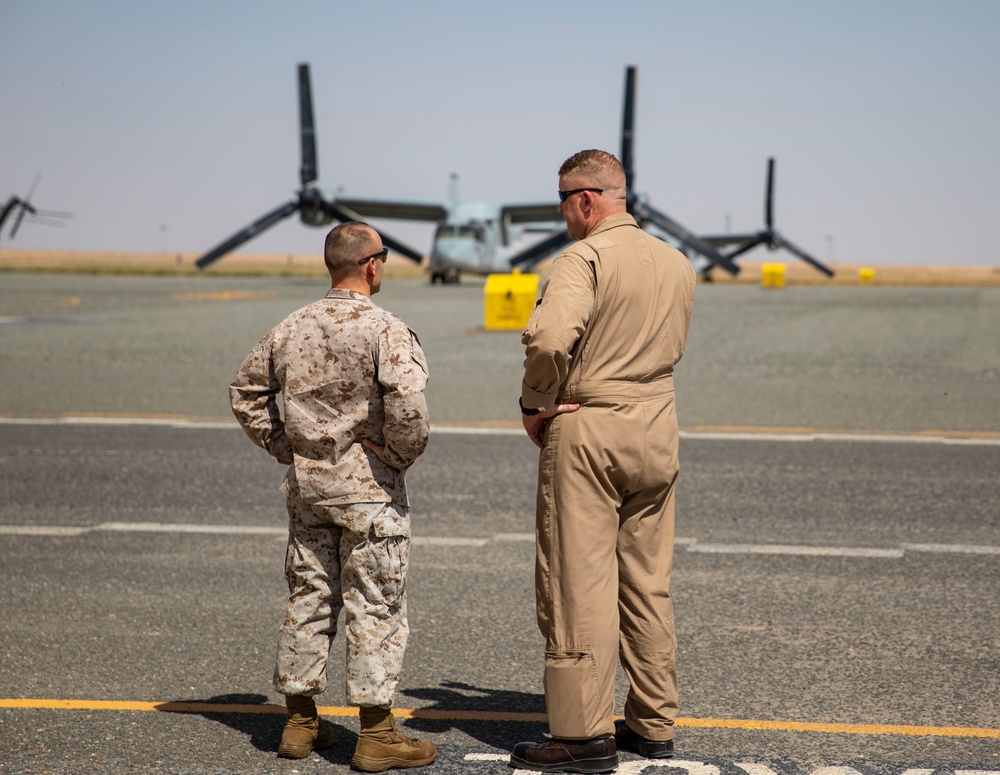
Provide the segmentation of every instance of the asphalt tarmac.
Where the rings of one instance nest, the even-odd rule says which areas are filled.
[[[699,775],[1000,772],[1000,289],[787,288],[776,292],[745,286],[699,286],[688,352],[677,369],[682,463],[673,590],[677,611],[681,705],[676,760],[649,762],[624,753],[622,775],[666,764]],[[325,773],[346,771],[358,724],[344,706],[342,642],[335,642],[328,691],[318,699],[342,734],[333,748],[298,762],[274,758],[283,720],[270,681],[276,628],[282,615],[283,502],[277,489],[283,470],[249,442],[231,420],[225,388],[248,350],[278,319],[326,292],[322,282],[298,279],[140,278],[2,274],[0,292],[0,773]],[[410,583],[411,638],[397,704],[407,731],[438,743],[437,771],[492,775],[510,772],[504,757],[514,743],[544,735],[540,637],[535,627],[532,594],[535,449],[520,432],[516,404],[522,355],[518,333],[483,331],[481,284],[431,288],[420,280],[390,280],[376,300],[401,315],[419,333],[431,365],[432,444],[409,476],[414,537]]]

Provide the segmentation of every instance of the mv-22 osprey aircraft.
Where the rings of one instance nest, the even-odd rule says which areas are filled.
[[[628,66],[626,70],[620,157],[626,176],[626,207],[643,229],[682,250],[702,277],[711,280],[711,270],[717,267],[735,276],[741,270],[733,259],[764,243],[771,251],[784,248],[828,276],[833,276],[833,271],[780,235],[773,227],[773,186],[774,158],[769,158],[765,205],[765,229],[758,232],[696,236],[665,214],[653,208],[645,194],[637,194],[634,190],[634,158],[633,149],[636,67]],[[573,240],[566,229],[555,233],[511,258],[510,263],[514,266],[529,267],[560,249]],[[724,254],[719,250],[734,245],[734,249]]]
[[[366,218],[425,221],[437,223],[429,261],[431,282],[457,283],[461,272],[483,274],[499,271],[511,271],[507,258],[514,252],[512,247],[526,230],[538,229],[548,233],[562,222],[554,203],[522,204],[501,204],[459,200],[457,175],[451,175],[450,201],[446,204],[326,195],[315,185],[318,175],[317,153],[309,65],[299,64],[298,76],[301,157],[300,188],[295,198],[273,210],[200,257],[195,264],[203,269],[266,229],[297,212],[305,225],[324,226],[334,221],[360,221]],[[379,232],[385,246],[418,264],[423,262],[424,254],[388,234],[380,227]]]
[[[336,220],[343,222],[374,218],[426,221],[437,223],[428,264],[431,282],[457,283],[461,272],[480,274],[509,271],[513,267],[528,270],[572,241],[566,229],[560,229],[562,220],[554,203],[495,203],[459,200],[456,175],[452,174],[450,200],[447,204],[338,196],[326,197],[315,185],[318,169],[309,66],[301,63],[298,70],[301,159],[300,179],[302,185],[295,198],[273,210],[200,257],[196,263],[199,268],[206,267],[266,229],[298,211],[304,224],[321,227]],[[698,237],[665,214],[652,208],[645,197],[633,194],[632,138],[634,121],[635,67],[626,70],[625,100],[622,129],[622,161],[626,171],[628,209],[645,229],[680,246],[701,272],[717,266],[735,276],[740,268],[708,241]],[[423,261],[423,254],[379,229],[384,245],[419,264]],[[548,238],[517,252],[517,242],[528,232],[552,232]],[[747,248],[741,243],[735,252],[739,254],[765,240],[758,240]],[[726,241],[723,236],[718,244],[729,244],[737,239]]]

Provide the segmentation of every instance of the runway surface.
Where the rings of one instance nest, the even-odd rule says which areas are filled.
[[[674,578],[682,701],[674,766],[694,774],[893,773],[1000,772],[1000,343],[1000,289],[758,288],[699,286],[689,350],[678,368],[682,465]],[[343,703],[342,643],[335,643],[328,691],[318,699],[342,735],[333,749],[296,763],[273,758],[282,720],[269,679],[283,595],[282,469],[247,440],[229,415],[225,388],[248,349],[273,323],[326,291],[315,280],[128,278],[9,274],[0,278],[0,772],[173,772],[322,773],[346,770],[358,724]],[[532,597],[535,449],[519,432],[516,402],[522,355],[517,333],[482,331],[482,285],[431,288],[418,281],[391,282],[377,299],[417,329],[431,362],[432,444],[410,474],[414,539],[410,593],[412,635],[397,705],[410,733],[431,737],[440,747],[439,770],[488,775],[510,772],[503,757],[514,743],[542,735],[541,640],[535,628]],[[625,754],[622,773],[659,765]]]

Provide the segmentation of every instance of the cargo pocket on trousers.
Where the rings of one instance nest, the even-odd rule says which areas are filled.
[[[580,738],[592,736],[592,730],[597,723],[597,710],[599,691],[596,662],[591,654],[581,651],[545,652],[544,686],[551,736],[556,737]]]

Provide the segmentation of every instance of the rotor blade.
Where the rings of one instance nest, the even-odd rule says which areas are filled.
[[[814,267],[828,277],[834,276],[834,271],[780,235],[775,235],[775,241],[780,246],[792,253],[799,258]]]
[[[299,209],[299,204],[297,200],[292,200],[270,212],[203,255],[196,262],[196,267],[202,269],[225,255],[263,231],[291,215]]]
[[[332,203],[346,211],[365,217],[426,221],[440,221],[445,219],[448,213],[447,209],[440,204],[415,202],[380,200],[367,200],[337,197]]]
[[[423,254],[390,236],[380,229],[377,232],[381,238],[384,245],[388,247],[392,250],[417,263],[422,263],[424,258]]]
[[[43,225],[63,228],[66,224],[61,220],[52,219],[44,217],[35,216],[31,216],[27,222],[34,225]]]
[[[742,243],[733,251],[725,256],[731,261],[737,257],[747,252],[755,247],[768,241],[769,235],[766,231],[759,234],[748,239]]]
[[[300,179],[304,187],[315,181],[318,176],[316,143],[309,66],[306,62],[298,65],[299,104],[301,159]]]
[[[750,233],[729,233],[705,235],[704,233],[698,237],[715,248],[722,248],[736,244],[741,244],[758,236],[759,232],[754,232]]]
[[[71,219],[75,217],[73,213],[64,211],[42,210],[35,210],[34,215],[38,217]]]
[[[382,239],[383,245],[411,260],[419,264],[425,259],[423,254],[387,234],[382,229],[375,229]],[[324,202],[322,206],[325,212],[342,222],[364,222],[360,215],[336,202]]]
[[[646,204],[638,204],[636,211],[637,219],[641,226],[644,221],[649,221],[678,240],[684,245],[698,252],[714,264],[718,265],[733,276],[739,274],[740,268],[706,242],[702,240],[665,214],[658,211]]]
[[[626,72],[621,141],[621,162],[625,172],[626,184],[626,198],[630,200],[634,182],[633,155],[634,109],[634,99],[636,72],[635,66],[627,66]]]
[[[562,217],[558,211],[558,203],[548,202],[535,204],[505,204],[501,206],[501,220],[515,224],[540,222],[545,223],[562,222]]]
[[[36,175],[30,188],[24,200],[25,205],[29,204],[32,197],[35,191],[40,180],[40,173],[36,173]]]
[[[33,215],[37,212],[26,200],[20,203],[19,211],[16,217],[10,232],[10,237],[12,240],[24,218],[26,213],[30,213]]]
[[[509,259],[509,263],[513,267],[530,268],[559,250],[566,245],[574,241],[568,230],[564,229],[555,233],[541,241],[527,248]]]
[[[768,158],[768,168],[766,192],[765,215],[765,220],[766,226],[769,231],[773,230],[773,191],[774,157]]]
[[[3,225],[7,218],[22,201],[16,196],[11,196],[3,208],[0,212],[0,231],[2,231]]]

